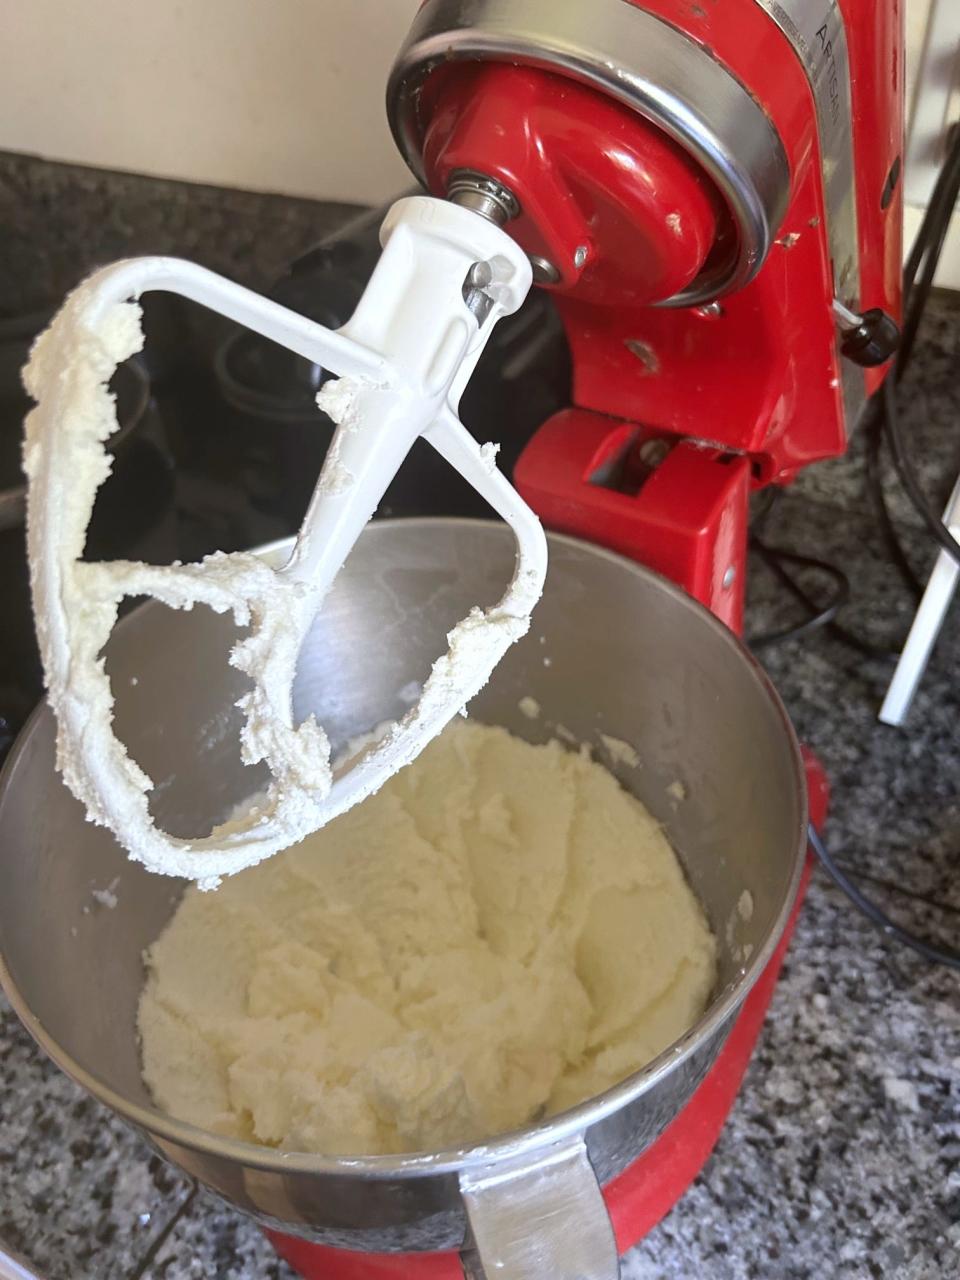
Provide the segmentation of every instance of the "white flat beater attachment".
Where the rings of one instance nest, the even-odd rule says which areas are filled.
[[[458,400],[498,319],[520,307],[532,282],[529,261],[503,230],[468,209],[422,196],[394,204],[381,228],[382,255],[353,318],[333,332],[191,263],[163,257],[122,261],[96,273],[73,293],[35,348],[24,379],[38,403],[27,419],[24,458],[29,480],[28,541],[37,627],[51,706],[58,722],[58,767],[92,821],[108,826],[130,854],[154,871],[186,876],[207,886],[292,844],[375,791],[391,774],[410,761],[482,687],[508,646],[525,633],[546,572],[546,540],[535,516],[457,419]],[[156,567],[136,562],[87,563],[80,559],[94,498],[111,467],[103,442],[118,425],[108,382],[116,366],[143,346],[137,297],[149,290],[169,290],[217,311],[340,376],[323,387],[317,401],[337,425],[314,495],[287,565],[275,571],[251,553],[213,554],[199,563]],[[453,630],[417,704],[354,766],[334,779],[327,736],[313,719],[293,724],[292,687],[300,647],[326,592],[410,448],[421,434],[511,526],[517,539],[517,571],[500,603],[484,613],[477,608]],[[253,681],[240,705],[246,717],[240,740],[245,763],[267,762],[272,778],[266,794],[245,814],[196,839],[176,839],[155,827],[147,805],[152,784],[112,732],[112,697],[101,654],[124,596],[148,595],[181,610],[202,602],[250,627],[229,659]]]

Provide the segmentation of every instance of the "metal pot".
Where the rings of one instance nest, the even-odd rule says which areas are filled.
[[[145,1133],[160,1152],[267,1226],[342,1248],[381,1252],[468,1249],[470,1275],[611,1280],[618,1260],[600,1188],[635,1159],[683,1107],[715,1058],[741,1002],[775,948],[796,893],[805,849],[805,791],[799,750],[786,714],[764,674],[735,637],[682,591],[635,563],[566,537],[551,536],[549,578],[529,636],[509,653],[470,713],[534,741],[547,740],[557,723],[583,741],[598,744],[601,731],[634,744],[644,767],[610,766],[664,824],[719,939],[718,987],[704,1016],[680,1041],[618,1086],[566,1113],[471,1148],[406,1156],[336,1158],[274,1151],[208,1134],[155,1110],[141,1080],[135,1017],[143,976],[141,955],[173,913],[181,887],[128,861],[106,832],[89,824],[54,772],[54,726],[48,710],[36,711],[0,778],[0,977],[15,1009],[46,1052],[85,1088]],[[303,652],[295,699],[299,714],[314,710],[336,744],[405,709],[398,690],[426,676],[450,626],[473,605],[496,601],[514,565],[512,538],[501,525],[468,521],[417,519],[369,525],[340,576]],[[116,630],[107,649],[120,735],[156,782],[155,812],[167,829],[185,834],[219,817],[255,789],[260,778],[238,760],[236,702],[245,680],[224,661],[235,632],[230,622],[201,608],[184,615],[151,603],[130,615]],[[90,894],[116,880],[117,907],[105,910]],[[541,720],[522,715],[517,703],[528,694],[544,708]],[[744,890],[752,896],[752,913],[737,910]],[[280,561],[287,543],[264,553]]]

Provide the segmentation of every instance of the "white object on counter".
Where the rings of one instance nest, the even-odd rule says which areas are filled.
[[[41,1276],[30,1268],[21,1258],[8,1251],[5,1245],[0,1240],[0,1280],[42,1280]]]
[[[906,718],[960,578],[960,565],[945,548],[941,547],[879,714],[880,721],[892,726],[901,726]],[[954,537],[960,539],[960,479],[959,477],[944,512],[943,522]]]

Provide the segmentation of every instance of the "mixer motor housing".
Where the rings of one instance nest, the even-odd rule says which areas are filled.
[[[759,485],[789,483],[803,465],[840,454],[886,368],[858,365],[851,327],[864,312],[880,313],[894,339],[901,309],[903,76],[901,0],[700,0],[592,0],[589,5],[543,0],[426,0],[397,59],[388,89],[388,110],[397,142],[413,172],[436,194],[446,194],[467,174],[483,174],[514,196],[518,210],[507,228],[532,258],[535,278],[556,297],[573,355],[573,404],[543,425],[518,462],[514,482],[545,522],[641,560],[684,586],[737,631],[742,627],[749,494]]]

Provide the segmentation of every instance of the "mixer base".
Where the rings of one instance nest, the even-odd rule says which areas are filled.
[[[761,1031],[810,878],[812,861],[808,858],[791,916],[779,944],[762,975],[751,990],[715,1063],[687,1105],[649,1148],[621,1174],[605,1186],[604,1195],[621,1254],[633,1246],[660,1222],[693,1182],[713,1150],[737,1093]],[[267,1235],[279,1255],[307,1280],[464,1280],[458,1253],[372,1254],[327,1247],[269,1230]],[[828,792],[825,775],[817,759],[805,751],[805,759],[811,820],[820,827],[826,815]]]

